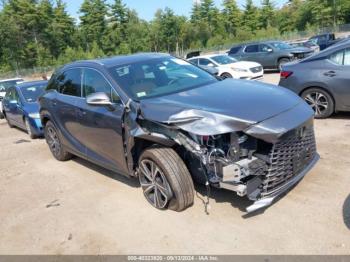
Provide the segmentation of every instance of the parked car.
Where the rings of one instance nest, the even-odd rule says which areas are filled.
[[[0,80],[0,119],[2,119],[4,118],[3,111],[2,101],[5,95],[8,88],[13,86],[21,82],[23,82],[23,79],[19,78],[14,78],[12,79],[8,79]]]
[[[279,69],[280,71],[282,65],[297,59],[302,59],[311,55],[315,52],[312,49],[304,47],[293,47],[284,42],[276,41],[268,41],[266,42],[261,42],[251,43],[239,45],[232,47],[228,53],[230,56],[236,58],[237,60],[252,61],[256,62],[260,64],[266,69]]]
[[[39,137],[43,135],[43,131],[40,118],[39,111],[39,105],[38,100],[39,96],[43,94],[45,89],[47,85],[47,81],[37,81],[33,82],[28,82],[24,83],[8,88],[3,103],[4,108],[3,113],[10,127],[14,127],[15,126],[20,128],[26,130],[30,137],[33,138]]]
[[[304,47],[312,49],[314,52],[315,53],[316,53],[320,52],[320,46],[313,42],[314,41],[306,40],[299,40],[295,41],[291,41],[287,43],[293,47]]]
[[[192,63],[201,67],[207,67],[216,68],[218,71],[218,75],[224,78],[230,78],[241,79],[254,80],[261,79],[264,73],[263,68],[260,64],[253,62],[243,61],[239,61],[227,55],[217,54],[213,54],[211,55],[204,55],[189,59],[188,61]]]
[[[320,46],[320,49],[321,51],[337,43],[343,39],[336,39],[336,38],[334,33],[325,33],[327,34],[322,34],[314,36],[310,38],[310,41]]]
[[[350,111],[350,90],[349,86],[350,80],[350,42],[348,41],[332,46],[316,55],[298,62],[282,66],[280,85],[289,89],[302,97],[314,109],[316,118],[327,118],[337,111]]]
[[[163,54],[138,54],[91,61],[82,61],[69,64],[55,72],[48,85],[47,91],[40,99],[40,115],[45,131],[45,137],[52,154],[57,160],[64,161],[76,155],[94,163],[127,176],[138,177],[146,199],[156,208],[180,211],[192,205],[194,198],[194,188],[192,179],[204,184],[233,191],[254,201],[253,205],[247,208],[248,213],[270,205],[275,198],[285,192],[303,178],[318,159],[313,128],[313,111],[301,98],[286,89],[254,81],[234,80],[230,79],[220,80],[186,61]]]

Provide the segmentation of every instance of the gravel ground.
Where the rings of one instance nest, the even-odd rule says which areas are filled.
[[[209,216],[205,213],[202,200],[205,190],[201,187],[197,187],[198,194],[195,198],[194,206],[180,213],[159,211],[151,207],[144,198],[137,182],[118,175],[77,158],[64,163],[56,162],[43,139],[30,140],[25,133],[17,129],[10,129],[4,120],[0,121],[0,254],[252,254],[350,254],[350,120],[350,114],[340,114],[328,120],[316,121],[315,125],[319,152],[322,158],[317,165],[291,192],[264,212],[253,216],[245,216],[244,209],[248,202],[229,191],[213,190]],[[275,84],[278,80],[278,74],[267,74],[264,80]]]

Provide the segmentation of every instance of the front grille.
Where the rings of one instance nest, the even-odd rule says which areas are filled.
[[[250,71],[253,73],[257,73],[262,71],[263,69],[263,67],[261,66],[256,67],[250,68]]]
[[[0,97],[0,102],[4,99],[1,95]]]
[[[313,126],[310,126],[303,129],[296,130],[290,135],[280,141],[273,146],[269,154],[270,163],[268,167],[268,171],[262,186],[262,196],[264,197],[268,196],[291,179],[299,174],[313,159],[316,153],[316,145]]]

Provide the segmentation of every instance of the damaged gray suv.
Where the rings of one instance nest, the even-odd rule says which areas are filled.
[[[180,211],[192,205],[194,198],[193,180],[208,186],[230,190],[255,202],[246,211],[251,212],[271,204],[275,198],[281,195],[302,179],[318,160],[313,125],[313,111],[301,98],[286,89],[262,83],[228,79],[224,80],[217,79],[208,73],[184,61],[165,54],[139,54],[97,60],[76,62],[65,66],[56,72],[49,83],[47,91],[40,99],[40,113],[45,132],[45,138],[53,155],[57,160],[64,161],[75,155],[111,170],[127,176],[138,178],[145,197],[156,208]]]

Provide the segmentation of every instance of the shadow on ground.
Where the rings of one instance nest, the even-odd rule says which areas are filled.
[[[343,216],[344,222],[348,229],[350,229],[350,194],[345,201],[343,207]]]
[[[109,170],[94,164],[84,159],[78,157],[74,157],[73,160],[74,161],[79,164],[84,166],[85,167],[97,172],[105,176],[115,180],[119,182],[121,182],[129,186],[137,188],[140,187],[138,179],[133,178],[129,178],[125,176]]]

